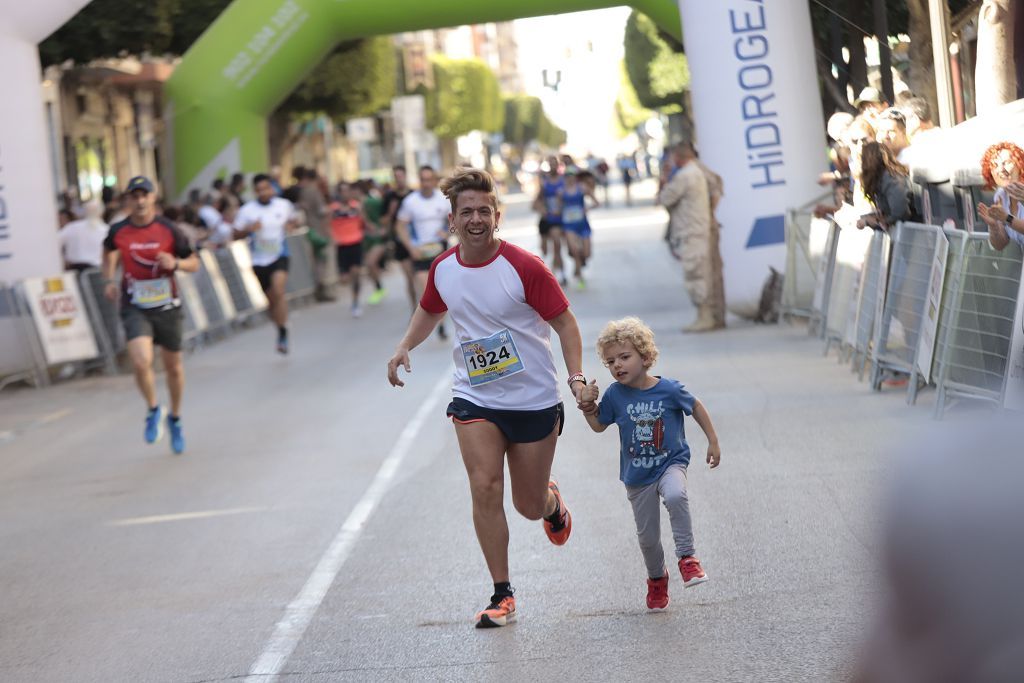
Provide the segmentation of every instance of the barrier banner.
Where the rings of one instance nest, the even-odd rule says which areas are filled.
[[[916,365],[926,383],[930,383],[936,341],[938,334],[938,329],[943,289],[949,250],[949,241],[941,232],[936,242],[933,260],[930,273],[926,304],[918,340],[918,347],[916,357]]]
[[[254,310],[259,311],[265,310],[270,305],[253,270],[251,255],[248,245],[243,240],[233,241],[229,249],[236,264],[245,290]]]
[[[21,283],[45,357],[47,365],[97,358],[99,353],[74,272],[66,273],[59,277],[51,278],[28,278]]]
[[[1017,297],[1016,308],[1005,382],[1004,407],[1015,410],[1024,410],[1024,273],[1022,273],[1021,282]]]

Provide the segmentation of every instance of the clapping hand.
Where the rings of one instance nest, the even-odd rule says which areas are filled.
[[[1017,181],[1009,184],[1006,188],[1006,190],[1010,197],[1020,202],[1024,202],[1024,182]]]

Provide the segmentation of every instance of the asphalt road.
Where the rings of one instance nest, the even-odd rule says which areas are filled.
[[[407,323],[408,305],[395,278],[385,303],[352,320],[343,302],[295,311],[290,357],[275,356],[271,326],[256,327],[187,356],[186,456],[173,457],[166,442],[148,447],[141,439],[143,408],[130,377],[96,378],[0,394],[0,681],[220,681],[277,672],[284,681],[532,680],[839,681],[851,675],[875,594],[876,497],[886,469],[882,450],[903,426],[927,420],[927,409],[906,407],[900,395],[874,395],[799,327],[734,323],[723,332],[689,337],[678,330],[693,317],[677,266],[662,246],[664,213],[648,204],[595,212],[595,252],[588,291],[569,293],[585,337],[585,369],[605,386],[609,379],[592,350],[597,331],[608,319],[634,313],[652,324],[661,350],[657,372],[683,381],[709,408],[720,434],[724,460],[715,472],[703,465],[704,439],[692,422],[690,487],[697,547],[711,582],[685,591],[674,576],[669,610],[650,615],[644,606],[645,576],[628,504],[618,479],[615,433],[593,434],[571,410],[554,467],[574,516],[573,538],[561,549],[549,545],[539,524],[510,515],[512,572],[521,619],[511,628],[477,632],[470,622],[490,594],[490,583],[472,530],[468,492],[453,433],[444,416],[450,347],[434,338],[415,351],[406,389],[390,388],[383,366]],[[509,205],[503,236],[534,248],[536,240],[524,202]]]

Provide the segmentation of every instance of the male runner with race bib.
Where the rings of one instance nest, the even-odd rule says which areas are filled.
[[[495,587],[489,605],[475,617],[477,628],[504,626],[515,618],[516,608],[509,576],[508,550],[509,534],[503,503],[504,467],[507,460],[515,509],[527,519],[542,521],[550,542],[562,546],[571,534],[572,520],[555,481],[549,478],[556,444],[565,415],[550,342],[551,329],[558,334],[568,373],[568,381],[577,401],[587,382],[582,374],[582,344],[579,329],[562,289],[541,259],[496,237],[500,217],[493,179],[486,171],[463,169],[440,185],[450,203],[449,230],[461,243],[433,260],[422,298],[405,335],[388,364],[388,378],[392,386],[405,386],[398,374],[399,365],[410,373],[409,352],[425,340],[447,312],[455,329],[453,399],[446,412],[452,418],[471,489],[475,530]]]
[[[286,294],[289,260],[287,232],[297,226],[296,210],[289,200],[276,196],[276,191],[267,174],[257,174],[252,180],[257,199],[248,202],[241,207],[235,222],[236,227],[234,231],[236,239],[247,238],[251,250],[253,269],[269,301],[270,315],[278,329],[277,351],[282,354],[288,354],[288,308]]]
[[[185,378],[182,357],[183,313],[174,275],[176,271],[197,272],[200,262],[185,236],[173,223],[156,215],[154,186],[148,178],[137,176],[129,181],[126,193],[130,217],[112,226],[104,242],[103,275],[105,282],[105,296],[112,301],[121,300],[120,314],[125,331],[127,351],[132,363],[137,386],[147,404],[144,438],[147,443],[154,443],[161,437],[164,425],[164,410],[158,403],[153,368],[154,344],[160,346],[171,401],[170,412],[166,417],[173,452],[180,455],[186,447],[180,417],[180,411]],[[123,271],[120,286],[114,279],[119,261]]]

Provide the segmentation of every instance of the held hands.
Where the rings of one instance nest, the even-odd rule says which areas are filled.
[[[712,470],[719,466],[721,455],[721,450],[717,441],[709,443],[706,460]]]
[[[599,389],[596,382],[596,379],[592,379],[590,384],[579,386],[576,395],[578,407],[585,415],[591,415],[596,414],[598,410],[598,406],[596,402],[599,396]]]
[[[398,369],[400,365],[404,368],[406,373],[411,373],[411,368],[408,350],[401,347],[399,347],[392,358],[388,361],[387,368],[387,377],[391,386],[396,387],[404,387],[405,383],[398,377]]]

